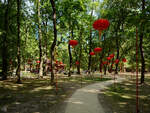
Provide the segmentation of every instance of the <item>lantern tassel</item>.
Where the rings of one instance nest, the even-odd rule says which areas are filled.
[[[99,30],[99,40],[101,40],[101,36],[102,30]]]

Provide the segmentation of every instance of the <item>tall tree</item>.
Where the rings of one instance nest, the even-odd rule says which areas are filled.
[[[89,41],[89,52],[88,56],[89,54],[88,61],[88,72],[90,75],[91,67],[91,58],[92,60],[90,53],[92,50],[92,26],[91,28],[92,22],[91,24],[92,20],[93,14],[94,9],[92,4],[91,16],[90,14],[91,18],[90,16],[90,28]],[[93,0],[93,4],[94,2],[94,0]]]
[[[40,51],[39,58],[40,63],[39,72],[39,77],[43,77],[43,57],[42,44],[42,38],[41,25],[41,21],[40,8],[40,0],[37,0],[37,15],[38,27],[38,31],[39,45],[39,53]]]
[[[141,25],[140,30],[141,28],[140,32],[141,30],[140,35],[140,45],[139,43],[141,57],[141,83],[144,83],[145,67],[145,61],[143,49],[143,44],[144,30],[144,23],[143,22],[145,15],[144,16],[145,10],[145,0],[141,0],[142,4],[142,14]]]
[[[16,74],[18,78],[17,81],[17,83],[21,83],[20,75],[21,67],[21,57],[20,44],[21,40],[20,31],[20,10],[21,0],[17,0],[17,64],[18,62],[17,67]]]
[[[2,79],[5,80],[7,79],[8,69],[8,46],[7,41],[8,35],[9,21],[9,14],[8,16],[10,4],[10,0],[5,1],[6,5],[7,3],[4,16],[4,28],[3,39],[2,54]]]
[[[57,39],[57,35],[56,22],[56,12],[55,1],[54,0],[50,0],[52,6],[53,12],[53,26],[54,32],[53,30],[54,34],[54,38],[53,43],[52,43],[50,52],[51,58],[51,83],[55,82],[54,81],[54,71],[53,73],[54,65],[53,63],[54,59],[54,52],[56,44]]]

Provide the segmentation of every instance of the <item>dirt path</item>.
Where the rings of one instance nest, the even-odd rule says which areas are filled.
[[[98,94],[102,89],[107,88],[105,87],[114,83],[114,80],[112,80],[108,81],[99,83],[94,83],[96,84],[89,85],[83,88],[79,89],[66,101],[65,102],[64,106],[62,106],[67,108],[65,110],[61,110],[64,112],[62,113],[105,113],[103,108],[101,104],[99,102],[98,98]],[[117,82],[121,82],[125,79],[123,78],[119,78],[115,81]]]

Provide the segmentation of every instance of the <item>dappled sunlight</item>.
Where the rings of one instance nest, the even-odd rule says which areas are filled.
[[[85,104],[83,102],[78,100],[78,99],[73,98],[71,99],[70,99],[64,102],[67,102],[69,105],[69,103],[78,104]]]
[[[122,105],[126,105],[128,103],[126,102],[119,102],[118,104]]]
[[[44,87],[39,87],[35,88],[29,92],[33,93],[31,92],[36,92],[42,90],[48,90],[52,89],[52,86],[42,86]]]
[[[89,93],[98,93],[99,91],[100,90],[92,89],[85,89],[83,90],[82,88],[82,92]]]
[[[130,99],[133,98],[128,95],[122,95],[121,97],[126,99]]]

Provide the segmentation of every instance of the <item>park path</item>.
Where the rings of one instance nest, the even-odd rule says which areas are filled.
[[[108,81],[92,84],[77,90],[66,102],[67,102],[67,104],[66,108],[65,113],[105,113],[103,108],[98,99],[98,94],[101,90],[114,83],[114,80],[110,80]],[[119,78],[119,76],[116,80],[116,82],[121,82],[125,79],[123,78]]]

